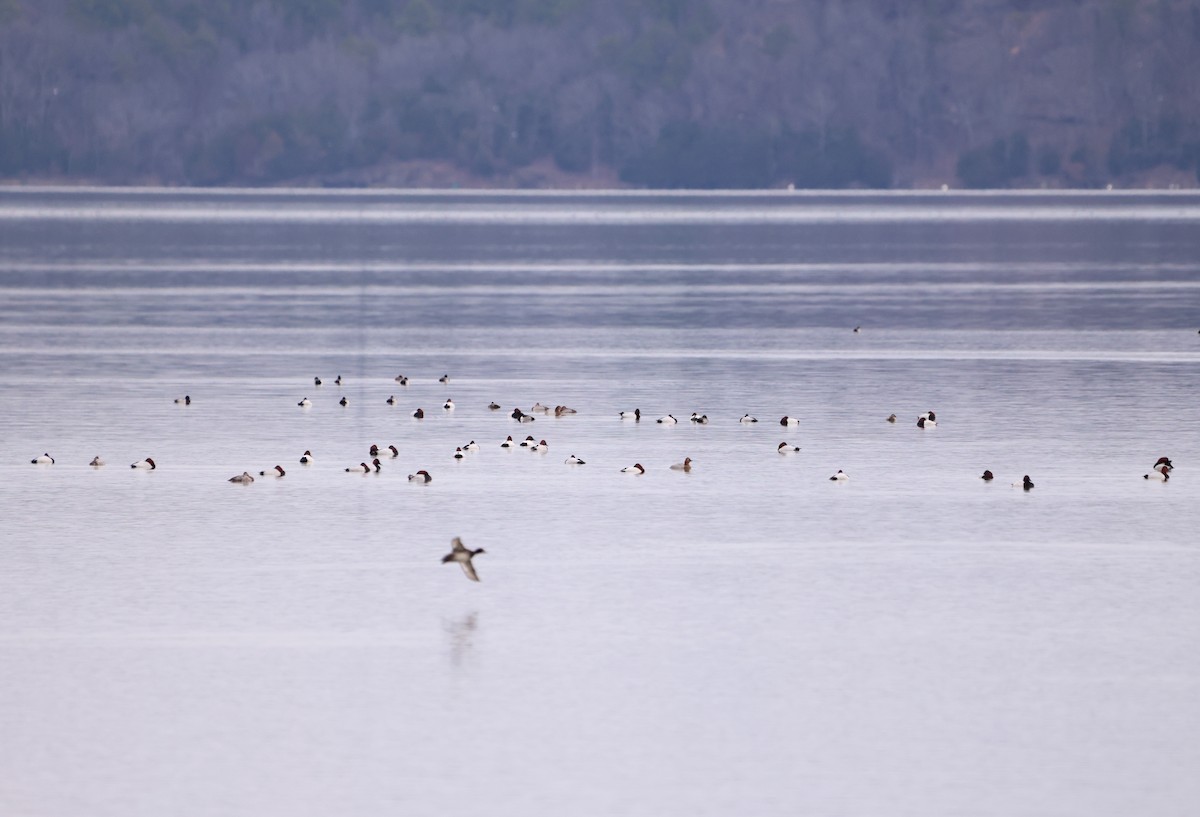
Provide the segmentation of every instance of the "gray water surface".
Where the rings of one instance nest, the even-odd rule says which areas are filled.
[[[378,193],[0,190],[0,726],[0,813],[19,815],[1067,815],[1192,815],[1200,799],[1198,551],[1200,196],[1112,194],[747,195]],[[477,548],[478,585],[441,559],[454,535]],[[349,474],[373,442],[401,450],[379,473]],[[539,402],[579,410],[518,425],[507,412]],[[288,475],[239,487],[226,479],[279,464]],[[1167,484],[1141,478],[1162,454],[1178,466]],[[499,448],[531,433],[550,453]],[[940,425],[918,430],[916,415],[932,408]],[[453,450],[472,439],[482,448],[456,463]],[[435,480],[419,487],[405,477],[423,467]],[[160,465],[151,473],[128,468],[147,455]],[[1034,491],[1010,487],[1030,473]],[[691,473],[668,469],[690,455]],[[640,424],[616,417],[639,407]]]

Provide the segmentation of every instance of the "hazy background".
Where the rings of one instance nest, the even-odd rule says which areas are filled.
[[[1200,3],[1195,0],[794,0],[215,0],[0,0],[0,179],[220,185],[276,184],[701,187],[1000,187],[1195,186],[1200,142]]]

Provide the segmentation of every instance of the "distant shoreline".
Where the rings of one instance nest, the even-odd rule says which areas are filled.
[[[0,177],[0,189],[21,187],[198,190],[396,190],[489,191],[636,192],[664,193],[703,190],[707,192],[804,192],[825,193],[848,192],[935,192],[943,190],[957,192],[1033,192],[1064,193],[1075,191],[1113,190],[1155,192],[1200,190],[1200,181],[1190,172],[1155,169],[1114,179],[1110,186],[1018,186],[982,189],[962,186],[957,179],[924,179],[911,184],[882,188],[853,187],[843,188],[790,188],[786,185],[757,188],[649,188],[625,184],[608,168],[592,173],[569,173],[556,168],[552,162],[537,162],[513,172],[485,177],[466,172],[450,163],[414,161],[394,163],[335,174],[299,177],[269,184],[235,184],[212,186],[178,185],[151,178],[117,181],[78,176],[37,175]]]

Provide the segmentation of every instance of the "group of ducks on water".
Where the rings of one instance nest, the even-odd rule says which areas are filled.
[[[1020,482],[1011,483],[1013,487],[1020,487],[1027,491],[1035,487],[1029,475],[1024,475],[1023,480]],[[991,482],[995,478],[991,470],[985,470],[980,478],[986,482]]]
[[[370,463],[364,461],[357,465],[344,468],[346,473],[378,473],[382,471],[382,463],[379,457],[394,458],[399,457],[399,451],[395,445],[380,446],[373,443],[369,449],[369,456],[373,458]],[[426,484],[432,481],[432,477],[427,470],[422,469],[408,475],[408,481],[420,484]],[[273,468],[258,472],[260,477],[282,478],[286,472],[279,464]],[[248,471],[230,478],[229,482],[248,485],[256,480]],[[298,461],[303,465],[310,465],[316,462],[311,450],[306,450]],[[473,451],[479,449],[473,440],[469,445]],[[459,453],[464,449],[460,446]]]
[[[146,470],[155,470],[157,466],[154,459],[147,457],[133,463],[129,467],[133,469]],[[57,462],[48,452],[43,454],[33,458],[30,463],[48,465]],[[107,464],[101,457],[97,455],[90,461],[89,465],[98,468]]]
[[[344,469],[348,473],[378,473],[383,469],[380,457],[395,458],[400,454],[395,445],[380,446],[372,443],[368,452],[372,459]],[[550,407],[537,402],[529,414],[515,407],[510,414],[515,421],[525,423],[536,421],[535,414],[562,416],[578,413],[575,409],[562,405]],[[517,443],[510,434],[500,445],[501,449],[524,448],[536,453],[546,453],[549,448],[547,441],[528,435],[524,441]],[[1168,481],[1174,465],[1166,456],[1159,458],[1150,473],[1143,475],[1146,480]],[[937,428],[936,412],[929,410],[918,415],[916,425],[922,429]],[[479,450],[479,445],[473,440],[457,448],[453,455],[456,460],[462,460],[471,452]],[[287,473],[280,464],[256,473],[260,478],[283,478]],[[433,480],[428,471],[423,469],[408,475],[408,481],[426,485]],[[618,418],[639,423],[643,417],[639,408],[619,412]],[[252,484],[256,478],[248,470],[227,480],[236,484]],[[157,467],[153,458],[147,457],[130,465],[132,469],[153,470]],[[782,441],[776,449],[781,456],[800,453],[801,448]],[[640,462],[620,469],[622,474],[644,475],[648,471]],[[670,470],[688,472],[692,471],[692,459],[686,456],[683,461],[671,465]],[[784,414],[778,422],[783,427],[797,427],[801,423],[798,418]],[[1012,485],[1028,491],[1036,487],[1028,474]],[[688,420],[695,425],[708,425],[708,415],[693,412]],[[671,413],[654,420],[657,425],[673,425],[679,422]],[[53,464],[56,460],[46,452],[30,461],[35,464]],[[563,463],[570,465],[585,465],[586,461],[571,453]],[[850,477],[840,469],[828,479],[834,482],[846,482]],[[312,451],[306,450],[298,462],[308,466],[314,462]],[[743,424],[758,423],[758,418],[746,413],[738,421]],[[994,480],[994,472],[985,469],[981,477],[986,483]],[[442,406],[445,411],[454,411],[454,401],[448,397]],[[190,394],[174,400],[176,404],[191,405]],[[394,378],[398,384],[408,386],[409,378],[403,374]],[[89,464],[95,468],[106,464],[97,455]],[[424,410],[418,407],[412,416],[418,419],[424,418]],[[493,412],[502,408],[498,403],[490,402],[487,408]],[[312,402],[306,397],[299,402],[300,407],[312,406]],[[449,375],[442,375],[437,382],[449,384]],[[898,422],[894,413],[885,419],[890,423]],[[320,377],[314,377],[314,386],[324,385]],[[393,394],[386,402],[391,405],[397,403]],[[344,382],[340,375],[333,381],[340,386]],[[344,406],[349,404],[344,395],[339,402]],[[445,561],[461,551],[457,548]],[[463,570],[470,568],[468,558]]]
[[[1173,465],[1170,459],[1165,456],[1161,456],[1157,461],[1153,467],[1151,473],[1143,475],[1145,480],[1155,480],[1164,482],[1168,481],[1170,477],[1170,473],[1173,469]]]

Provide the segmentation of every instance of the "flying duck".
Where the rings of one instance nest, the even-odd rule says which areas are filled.
[[[455,537],[452,541],[452,551],[442,558],[443,563],[455,562],[459,563],[468,579],[476,582],[480,581],[472,562],[474,556],[485,553],[483,548],[472,550],[465,547],[459,537]]]

